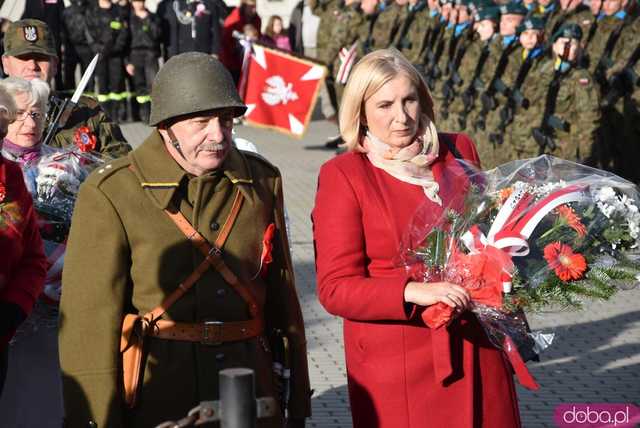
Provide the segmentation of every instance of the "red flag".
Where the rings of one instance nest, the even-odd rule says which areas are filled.
[[[243,100],[248,107],[245,117],[247,123],[255,126],[271,128],[298,138],[302,137],[305,132],[313,110],[320,86],[323,82],[327,72],[326,67],[310,61],[290,55],[286,53],[255,44],[246,69],[246,86]]]

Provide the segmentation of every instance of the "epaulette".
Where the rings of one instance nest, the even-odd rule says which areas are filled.
[[[268,160],[264,157],[258,153],[250,151],[238,150],[249,160],[253,159],[260,161],[260,162],[268,167],[278,174],[280,173],[278,168],[274,165]]]
[[[86,181],[94,186],[99,187],[107,178],[111,176],[117,171],[128,168],[131,162],[128,156],[125,156],[109,162],[98,167],[90,174]]]

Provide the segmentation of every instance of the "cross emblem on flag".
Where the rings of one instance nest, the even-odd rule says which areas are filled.
[[[270,128],[298,138],[303,137],[311,116],[320,87],[327,73],[326,67],[305,59],[257,44],[253,44],[252,51],[244,67],[244,79],[245,83],[244,102],[248,108],[245,114],[246,122],[250,125]]]

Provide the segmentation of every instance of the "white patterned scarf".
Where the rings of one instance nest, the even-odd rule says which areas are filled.
[[[363,143],[368,158],[375,167],[382,169],[394,177],[404,182],[422,187],[427,198],[441,206],[442,201],[438,194],[439,190],[439,184],[434,180],[430,165],[437,159],[439,151],[439,143],[435,125],[429,120],[426,132],[419,136],[408,146],[401,148],[392,147],[385,143],[368,131]]]

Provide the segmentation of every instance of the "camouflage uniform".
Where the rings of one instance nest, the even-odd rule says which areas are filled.
[[[390,3],[381,3],[385,4],[384,8],[380,11],[378,13],[370,35],[367,53],[374,50],[388,48],[392,43],[394,38],[397,33],[406,13],[407,9],[399,5],[394,1]]]
[[[360,9],[359,2],[348,6],[341,2],[333,13],[333,24],[331,27],[331,36],[319,59],[325,63],[332,65],[333,77],[335,78],[340,68],[341,62],[339,56],[340,51],[343,47],[349,49],[354,43],[358,41],[363,31],[363,25],[368,25],[365,16]],[[336,81],[335,87],[338,104],[339,105],[344,85]]]
[[[597,87],[588,71],[580,68],[571,67],[559,76],[560,79],[554,114],[558,118],[567,122],[570,126],[569,132],[555,130],[555,150],[546,146],[542,152],[565,159],[600,167],[601,149],[598,145],[598,130],[601,120]],[[524,94],[530,100],[530,108],[518,113],[511,128],[511,142],[518,158],[534,157],[541,153],[541,149],[532,136],[532,128],[540,126],[544,113],[549,87],[559,65],[555,59],[545,59],[535,71],[535,84],[526,86]]]
[[[607,81],[613,71],[621,68],[626,61],[637,44],[637,39],[640,32],[640,22],[630,17],[626,17],[624,13],[620,13],[613,16],[598,16],[597,21],[597,28],[593,37],[587,47],[587,59],[588,69],[593,76],[599,86],[601,97],[605,97],[608,90]],[[637,168],[633,165],[628,165],[625,154],[629,153],[629,142],[630,136],[625,134],[625,107],[624,97],[614,104],[603,109],[603,117],[602,138],[606,141],[609,148],[610,158],[605,164],[606,168],[610,169],[623,176],[631,176]],[[607,46],[614,32],[621,29],[619,37],[610,51],[609,57],[605,59]],[[597,66],[603,60],[604,67]]]
[[[393,46],[397,48],[409,61],[415,64],[422,64],[421,55],[424,51],[428,40],[439,27],[440,21],[440,16],[431,12],[427,6],[426,0],[420,0],[414,5],[408,5],[404,8],[403,15],[403,20],[397,32],[393,41]]]
[[[73,144],[84,134],[96,136],[96,145],[94,150],[114,158],[128,153],[131,149],[123,136],[119,126],[109,119],[95,99],[83,96],[71,110],[71,114],[62,129],[58,130],[50,142],[52,146],[61,147]],[[11,24],[5,35],[4,42],[5,56],[17,56],[33,54],[56,57],[49,29],[45,23],[37,20],[22,20]],[[54,93],[51,98],[51,106],[61,103],[60,98]]]

